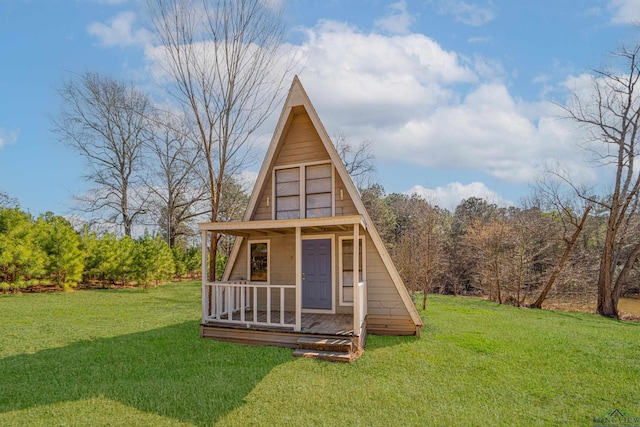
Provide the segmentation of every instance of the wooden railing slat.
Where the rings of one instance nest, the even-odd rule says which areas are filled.
[[[203,300],[203,322],[214,320],[221,322],[261,325],[275,325],[295,328],[295,324],[286,324],[285,319],[285,297],[287,290],[295,290],[295,285],[275,285],[252,283],[245,281],[225,281],[221,282],[203,282],[202,296]],[[266,305],[266,322],[258,319],[258,289],[265,289]],[[280,315],[274,319],[272,313],[273,292],[277,289],[281,297],[277,298]],[[248,320],[245,313],[246,309],[253,310],[253,318]],[[240,315],[236,316],[239,311]]]

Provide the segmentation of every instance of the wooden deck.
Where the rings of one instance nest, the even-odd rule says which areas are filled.
[[[331,314],[309,313],[302,313],[301,318],[301,329],[300,333],[312,334],[350,336],[353,335],[353,315],[349,314]],[[291,331],[291,328],[275,324],[267,325],[262,325],[252,324],[248,326],[240,323],[232,323],[225,321],[209,321],[202,324],[207,326],[248,329],[266,331]],[[295,324],[295,312],[285,312],[284,318],[284,322],[288,324]],[[258,311],[257,322],[267,323],[267,315],[266,311]],[[250,323],[254,322],[252,311],[248,310],[245,314],[245,321]],[[280,319],[280,312],[276,311],[271,311],[271,321],[274,322]]]
[[[269,345],[292,348],[298,348],[298,340],[306,337],[334,339],[345,338],[351,340],[357,349],[363,347],[365,337],[357,337],[353,341],[353,314],[331,314],[303,313],[301,331],[294,331],[290,328],[274,325],[253,325],[211,321],[201,324],[200,331],[201,337],[250,345]],[[285,312],[285,323],[293,320],[294,312]],[[266,312],[259,312],[257,321],[266,321]]]
[[[343,336],[353,336],[353,314],[331,314],[303,313],[302,316],[301,332],[312,334],[329,334]]]

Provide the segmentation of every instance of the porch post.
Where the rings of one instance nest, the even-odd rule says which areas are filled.
[[[207,281],[207,264],[206,260],[207,254],[206,248],[207,246],[206,241],[207,235],[207,231],[203,230],[201,235],[202,239],[201,243],[202,261],[202,276],[201,280],[202,292],[202,321],[204,322],[208,314],[209,303],[210,297],[210,291],[205,284]]]
[[[301,331],[301,317],[302,295],[302,264],[301,231],[301,227],[295,227],[295,269],[296,284],[295,322],[295,331]]]
[[[202,234],[201,246],[202,266],[201,265],[202,282],[203,284],[208,282],[207,267],[207,231],[203,229]]]
[[[358,284],[360,280],[359,273],[359,224],[354,224],[353,239],[353,298],[354,304],[353,308],[354,320],[354,335],[359,336],[360,334],[360,321],[361,317],[360,313],[362,309],[362,301],[360,301],[360,293]]]

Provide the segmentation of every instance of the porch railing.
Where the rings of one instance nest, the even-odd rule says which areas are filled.
[[[358,304],[354,304],[354,335],[359,336],[362,334],[365,320],[367,315],[368,310],[367,305],[367,290],[366,281],[360,281],[355,290],[355,296],[358,300]]]
[[[202,289],[202,318],[203,322],[217,321],[237,324],[271,326],[278,326],[294,329],[296,323],[287,323],[285,306],[286,295],[290,294],[290,301],[295,301],[295,285],[274,285],[244,281],[226,281],[224,282],[204,282]]]

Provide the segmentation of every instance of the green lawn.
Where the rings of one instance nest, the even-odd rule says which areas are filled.
[[[570,425],[593,426],[593,419],[613,408],[625,409],[633,415],[640,416],[640,324],[615,321],[593,315],[520,309],[475,299],[429,296],[422,338],[370,336],[363,356],[352,365],[291,358],[291,350],[266,347],[247,347],[198,338],[200,291],[198,283],[167,285],[151,290],[105,290],[0,296],[0,425],[146,425],[153,426],[176,425],[322,425],[405,426]]]

